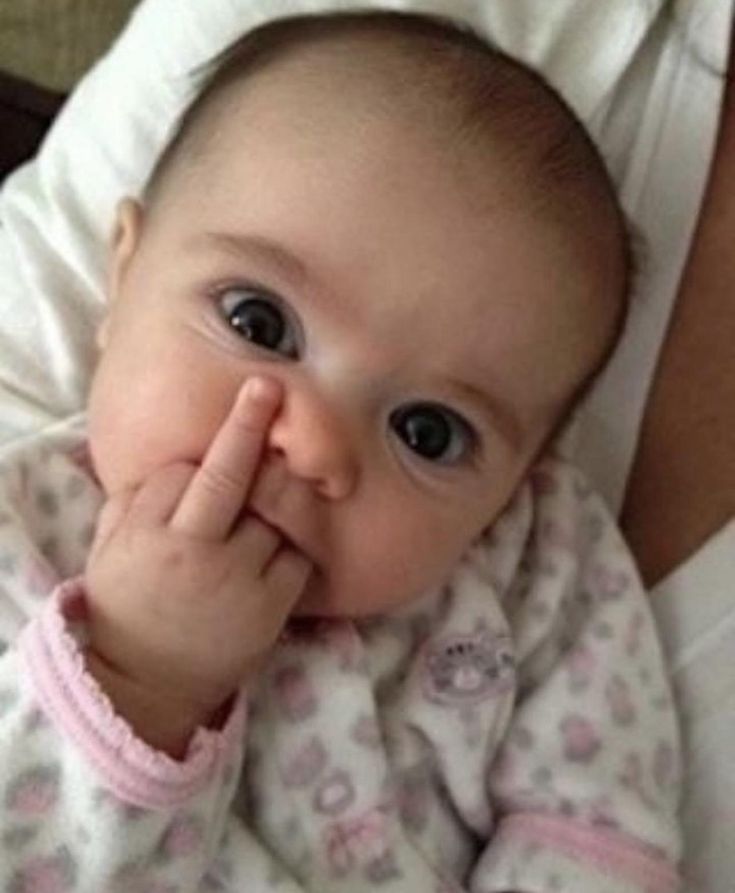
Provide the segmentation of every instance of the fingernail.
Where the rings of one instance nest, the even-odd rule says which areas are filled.
[[[267,402],[271,400],[276,396],[277,390],[276,383],[269,379],[257,377],[249,379],[245,386],[246,395],[251,399],[261,402]]]

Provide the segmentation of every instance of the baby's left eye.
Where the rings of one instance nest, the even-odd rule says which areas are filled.
[[[476,448],[476,439],[473,429],[457,414],[439,405],[430,403],[414,403],[402,407],[391,414],[391,424],[412,451],[426,461],[442,465],[455,465],[472,456]]]
[[[264,290],[245,287],[233,287],[222,292],[220,298],[225,317],[231,327],[249,341],[268,350],[278,350],[288,329],[282,312],[275,297],[268,295]],[[283,352],[288,356],[295,358],[295,343],[292,337],[285,340],[289,348]]]

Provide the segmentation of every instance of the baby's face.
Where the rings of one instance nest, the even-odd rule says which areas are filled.
[[[502,171],[489,160],[459,156],[405,122],[362,119],[360,127],[320,90],[315,102],[312,86],[274,76],[232,105],[221,130],[193,171],[179,175],[149,212],[128,200],[120,205],[109,285],[110,311],[99,336],[102,352],[90,399],[90,442],[98,475],[108,494],[142,482],[153,469],[181,460],[199,464],[246,378],[262,373],[281,382],[284,402],[268,433],[264,469],[279,454],[290,473],[314,491],[308,516],[271,519],[301,543],[318,568],[296,613],[363,615],[401,606],[444,580],[463,551],[505,505],[567,400],[599,353],[603,327],[588,308],[590,283],[575,273],[573,254],[549,225],[512,208]]]

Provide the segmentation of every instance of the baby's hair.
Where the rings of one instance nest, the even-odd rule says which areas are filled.
[[[326,46],[337,52],[346,45],[350,65],[360,66],[360,45],[375,55],[376,42],[380,45],[380,65],[368,86],[374,105],[361,110],[365,114],[388,107],[416,111],[445,139],[454,140],[457,145],[489,147],[507,168],[509,188],[518,192],[532,213],[548,215],[572,231],[585,247],[579,256],[587,263],[590,257],[601,258],[619,304],[613,333],[592,373],[583,381],[569,404],[575,403],[604,366],[624,326],[634,272],[634,243],[606,166],[591,137],[560,95],[537,73],[494,46],[466,24],[440,15],[380,10],[347,10],[274,19],[244,34],[210,62],[194,72],[196,97],[183,114],[172,138],[154,167],[143,194],[144,204],[153,205],[175,167],[195,163],[215,127],[200,127],[204,116],[229,89],[313,49]]]

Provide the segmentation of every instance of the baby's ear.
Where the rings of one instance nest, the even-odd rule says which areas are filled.
[[[126,196],[117,205],[110,247],[110,252],[108,266],[107,289],[108,303],[113,303],[117,296],[125,269],[137,246],[139,240],[142,223],[143,210],[139,202]]]
[[[125,197],[117,205],[109,251],[106,288],[106,299],[107,309],[106,314],[96,333],[96,343],[99,350],[104,350],[108,342],[109,314],[117,299],[126,267],[136,248],[139,240],[142,220],[142,206],[132,198]]]

